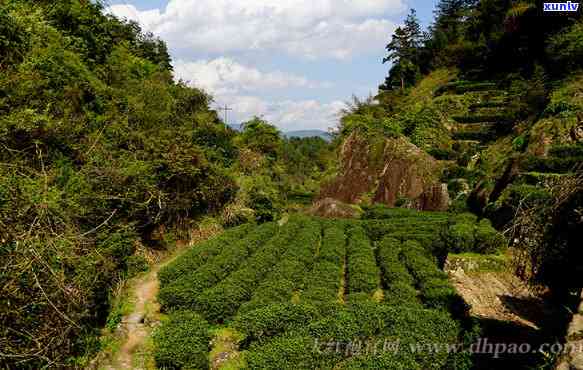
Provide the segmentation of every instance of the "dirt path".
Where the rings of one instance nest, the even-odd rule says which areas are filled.
[[[156,299],[159,288],[159,283],[157,277],[158,271],[165,265],[169,263],[176,258],[188,248],[182,248],[161,263],[151,267],[147,274],[133,280],[130,284],[130,289],[132,292],[131,300],[133,304],[133,308],[132,312],[122,318],[122,320],[116,331],[117,335],[123,338],[120,346],[110,359],[107,359],[94,368],[102,370],[137,369],[148,369],[147,348],[147,341],[153,328],[158,324],[159,318],[159,305]]]
[[[160,306],[156,299],[159,289],[159,283],[157,275],[161,268],[170,263],[198,243],[216,234],[217,231],[209,230],[209,232],[199,232],[192,242],[178,242],[175,250],[161,261],[151,266],[149,271],[145,274],[129,281],[126,290],[129,294],[129,300],[132,304],[132,311],[122,317],[121,322],[113,335],[119,343],[116,349],[110,353],[100,353],[87,368],[87,370],[123,370],[127,369],[138,370],[146,370],[155,368],[151,355],[151,350],[149,341],[152,330],[160,323]]]
[[[146,276],[144,280],[137,283],[135,290],[135,307],[133,312],[129,316],[122,318],[121,329],[126,334],[126,339],[112,361],[112,366],[104,368],[109,369],[132,369],[139,364],[135,364],[134,357],[135,352],[143,347],[145,340],[149,335],[151,328],[147,323],[147,306],[154,305],[159,286],[157,281],[156,274],[159,269],[157,269]],[[141,364],[140,368],[146,368],[146,364]]]

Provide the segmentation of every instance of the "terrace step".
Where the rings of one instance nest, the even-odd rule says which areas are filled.
[[[536,185],[546,180],[553,180],[561,178],[566,176],[570,176],[574,173],[567,172],[569,173],[555,173],[533,172],[520,172],[518,177],[519,182],[529,185]]]
[[[572,172],[577,168],[582,166],[583,162],[583,156],[551,157],[547,157],[527,156],[521,163],[521,170],[525,172],[553,173],[558,174],[564,174]]]
[[[453,132],[459,132],[480,131],[489,131],[496,128],[497,124],[495,123],[489,122],[486,122],[482,123],[478,123],[458,124],[453,127]]]
[[[485,123],[506,124],[514,121],[507,116],[499,114],[493,114],[489,115],[483,114],[484,115],[475,114],[473,115],[460,115],[452,116],[453,120],[460,124],[468,124]]]

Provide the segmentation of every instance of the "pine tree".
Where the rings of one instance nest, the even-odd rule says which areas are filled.
[[[396,78],[400,81],[401,89],[404,89],[406,83],[414,83],[415,77],[419,68],[419,57],[423,39],[423,33],[415,12],[413,8],[408,15],[402,27],[398,27],[392,36],[391,42],[386,46],[387,56],[383,59],[383,63],[392,62],[393,65],[391,69],[387,80],[388,88],[391,88],[391,82]]]
[[[448,40],[454,40],[458,38],[460,31],[460,25],[464,18],[467,9],[468,9],[477,2],[474,0],[440,0],[435,11],[435,18],[434,31],[443,32],[446,36]]]

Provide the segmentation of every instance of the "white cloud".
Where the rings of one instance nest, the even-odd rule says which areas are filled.
[[[201,88],[216,97],[218,104],[222,105],[226,104],[234,110],[229,113],[229,123],[239,123],[248,120],[254,116],[260,116],[279,127],[284,131],[319,128],[325,130],[336,125],[337,114],[343,106],[342,102],[321,103],[314,100],[296,100],[270,101],[247,93],[274,89],[293,88],[316,88],[329,87],[330,83],[322,83],[312,82],[303,77],[278,71],[274,72],[263,72],[251,67],[240,64],[229,58],[222,57],[212,60],[204,60],[189,62],[179,60],[174,63],[175,78],[187,81],[190,86]]]
[[[198,52],[219,54],[252,50],[271,51],[283,51],[291,55],[307,58],[318,58],[325,57],[343,59],[359,54],[382,49],[395,26],[393,22],[381,18],[389,14],[400,14],[405,8],[404,0],[221,0],[170,0],[166,8],[144,11],[140,11],[131,5],[113,5],[107,10],[120,17],[138,21],[147,30],[153,32],[167,41],[173,49],[192,49]]]
[[[262,91],[272,89],[279,89],[295,87],[306,88],[321,88],[330,87],[331,83],[318,83],[312,82],[303,77],[279,71],[271,72],[262,72],[257,69],[240,64],[229,58],[222,57],[212,60],[203,60],[190,62],[179,60],[174,63],[174,72],[176,78],[186,81],[215,95],[234,94],[244,91]]]
[[[174,55],[195,56],[198,60],[176,60],[174,64],[175,78],[187,81],[193,86],[201,88],[215,96],[217,105],[228,105],[234,110],[229,113],[229,123],[242,123],[255,115],[262,116],[284,131],[319,128],[324,130],[337,125],[339,111],[345,106],[343,102],[335,100],[325,102],[309,99],[272,98],[271,91],[289,89],[299,90],[332,87],[331,83],[310,81],[305,77],[283,71],[267,71],[237,62],[243,52],[259,62],[274,56],[306,59],[330,58],[340,60],[365,55],[378,58],[396,25],[386,17],[403,14],[407,0],[170,0],[166,8],[141,11],[131,5],[112,5],[107,11],[120,17],[138,21],[146,31],[150,31],[166,41]]]
[[[221,103],[225,103],[233,109],[233,113],[229,113],[229,123],[241,123],[255,116],[259,116],[276,125],[283,131],[301,130],[308,129],[317,129],[326,130],[337,126],[339,111],[346,105],[340,101],[334,101],[327,103],[323,103],[313,100],[306,100],[296,101],[288,100],[271,102],[252,96],[226,96]]]

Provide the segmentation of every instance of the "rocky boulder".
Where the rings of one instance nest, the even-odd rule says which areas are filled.
[[[319,199],[331,198],[350,203],[359,203],[368,197],[372,202],[385,204],[391,207],[396,206],[399,201],[406,200],[409,206],[421,210],[447,210],[449,203],[449,198],[446,185],[439,182],[439,175],[441,171],[441,165],[436,160],[403,137],[382,139],[374,139],[374,143],[369,142],[354,132],[343,143],[340,154],[340,170],[338,176],[322,185]]]

